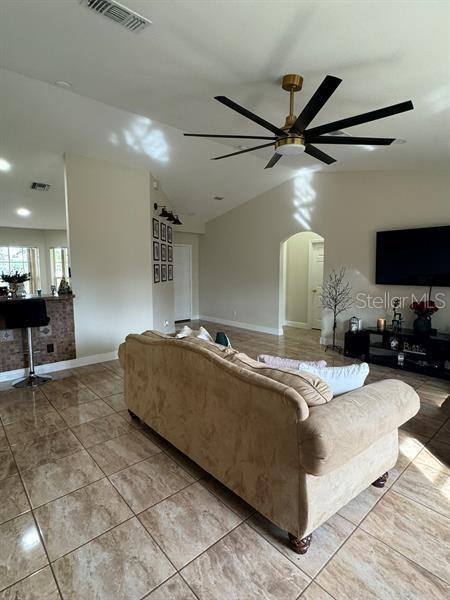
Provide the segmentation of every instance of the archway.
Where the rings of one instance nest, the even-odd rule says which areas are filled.
[[[314,329],[321,330],[322,316],[322,309],[320,299],[320,294],[323,283],[323,277],[325,242],[324,238],[315,232],[305,231],[293,235],[281,244],[280,316],[279,328],[292,327],[303,329]]]

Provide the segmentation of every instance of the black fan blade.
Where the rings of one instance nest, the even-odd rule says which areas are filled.
[[[306,153],[315,158],[329,165],[337,161],[333,158],[314,146],[310,144],[307,144],[305,148],[305,153]]]
[[[251,112],[224,96],[216,96],[215,99],[245,117],[267,129],[271,131],[278,136],[286,137],[287,133],[281,129],[272,124]]]
[[[323,144],[333,144],[356,145],[379,145],[383,146],[392,144],[395,140],[395,138],[383,138],[361,137],[334,136],[324,135],[325,136],[313,137],[306,137],[306,143]]]
[[[279,161],[282,156],[281,154],[275,153],[274,153],[272,157],[269,161],[265,167],[265,169],[271,168]]]
[[[246,139],[252,139],[271,140],[275,140],[277,137],[254,136],[236,135],[229,135],[207,134],[201,134],[187,133],[182,134],[188,137],[195,137],[218,138],[223,138]]]
[[[269,144],[265,144],[258,146],[235,152],[228,154],[216,157],[211,158],[211,160],[217,160],[237,155],[259,149],[271,146],[274,144],[272,143],[267,143]]]
[[[332,132],[349,127],[361,124],[380,119],[407,111],[412,110],[414,107],[411,101],[407,101],[392,106],[368,112],[357,116],[346,118],[327,124],[316,127],[305,131],[306,137],[316,137],[323,134]]]
[[[342,81],[341,79],[333,76],[327,75],[309,101],[306,105],[290,130],[291,132],[302,133],[314,118],[329,99]]]

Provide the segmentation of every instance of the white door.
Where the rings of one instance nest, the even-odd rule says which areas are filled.
[[[311,309],[310,314],[310,324],[313,329],[321,329],[322,325],[322,308],[320,298],[320,294],[322,290],[323,282],[324,258],[324,242],[311,242],[310,248],[309,265],[309,277],[310,305]]]
[[[192,272],[191,259],[192,247],[189,245],[175,245],[174,243],[173,248],[174,274],[174,301],[175,321],[190,320],[192,315]]]

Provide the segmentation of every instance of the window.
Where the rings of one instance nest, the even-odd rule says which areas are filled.
[[[56,247],[50,249],[51,280],[51,284],[55,286],[58,289],[60,282],[63,277],[67,280],[69,276],[68,251],[66,247]]]
[[[7,274],[17,271],[20,273],[30,273],[31,279],[24,284],[26,292],[34,294],[40,287],[39,255],[37,248],[0,246],[0,272]]]

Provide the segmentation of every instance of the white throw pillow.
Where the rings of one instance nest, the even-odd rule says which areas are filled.
[[[213,340],[208,331],[204,327],[200,326],[199,330],[195,330],[186,325],[182,329],[176,336],[176,338],[181,339],[187,337],[195,337],[206,341],[213,342]]]
[[[309,372],[316,375],[326,382],[332,391],[334,396],[348,392],[363,386],[366,378],[369,373],[369,366],[366,362],[359,364],[355,364],[339,367],[332,367],[318,368],[305,364],[302,365],[301,370]]]
[[[325,360],[313,361],[305,361],[296,359],[292,359],[284,357],[273,356],[271,355],[261,354],[257,356],[257,361],[267,364],[271,366],[276,367],[295,369],[302,369],[304,365],[309,365],[318,368],[326,367],[327,364]]]

